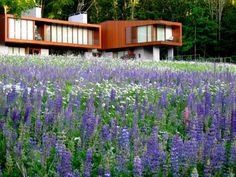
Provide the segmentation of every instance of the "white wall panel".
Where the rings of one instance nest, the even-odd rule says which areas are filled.
[[[166,40],[172,40],[173,36],[172,38],[172,27],[170,26],[166,26]]]
[[[21,37],[24,41],[25,40],[27,39],[27,21],[26,20],[22,20],[21,22],[21,26],[22,30]]]
[[[8,32],[9,34],[9,38],[15,38],[15,20],[11,18],[10,17],[9,22]]]
[[[73,27],[73,43],[76,44],[78,43],[78,32],[77,27]]]
[[[78,31],[78,44],[82,44],[83,42],[83,33],[81,28],[79,28]]]
[[[72,43],[73,41],[73,34],[72,27],[68,27],[68,43]]]
[[[52,38],[52,42],[57,42],[57,29],[56,25],[52,25],[52,30],[51,34]]]
[[[57,42],[62,42],[62,26],[57,26]]]
[[[88,43],[88,33],[87,29],[83,29],[83,44],[87,45]]]
[[[68,43],[68,31],[67,27],[63,26],[63,43]]]
[[[21,39],[21,20],[15,20],[15,38],[17,39]]]
[[[160,25],[157,27],[157,41],[164,41],[165,39],[165,30],[164,26]]]
[[[33,25],[33,21],[28,21],[27,28],[28,36],[28,40],[33,40],[33,33],[34,35],[33,29],[34,31]]]

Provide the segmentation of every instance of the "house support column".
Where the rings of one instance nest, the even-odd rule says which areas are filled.
[[[168,60],[173,60],[174,58],[174,48],[172,47],[168,49]]]
[[[157,46],[153,46],[153,60],[158,61],[160,61],[160,48]]]

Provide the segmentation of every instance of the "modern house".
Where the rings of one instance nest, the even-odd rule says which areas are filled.
[[[87,24],[87,14],[76,14],[72,16],[66,21],[56,20],[41,18],[40,10],[37,7],[25,13],[19,18],[9,14],[0,15],[0,54],[12,54],[16,55],[37,54],[45,55],[56,54],[81,54],[88,57],[94,54],[98,54],[107,57],[118,58],[131,55],[141,59],[149,59],[160,60],[160,49],[164,46],[168,49],[167,56],[172,59],[174,55],[174,46],[182,46],[182,25],[181,23],[158,20],[152,20],[116,21],[107,21],[100,24]]]

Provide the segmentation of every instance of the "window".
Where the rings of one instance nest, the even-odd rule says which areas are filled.
[[[88,30],[87,29],[83,29],[83,44],[86,44],[87,46],[88,42]]]
[[[173,40],[172,37],[173,39],[172,32],[172,27],[170,26],[166,26],[166,40]]]
[[[68,27],[68,43],[72,43],[73,41],[73,35],[72,32],[73,34],[72,28],[73,27]]]
[[[78,44],[82,44],[83,34],[82,29],[80,27],[78,30]]]
[[[138,34],[137,35],[138,39],[138,43],[142,43],[147,41],[146,37],[147,38],[146,26],[141,26],[137,28],[137,32]]]
[[[67,37],[68,35],[68,31],[66,26],[63,26],[63,43],[67,43],[68,42]]]
[[[62,26],[57,26],[57,42],[62,42]]]
[[[165,29],[163,25],[159,25],[157,28],[157,41],[164,41],[165,39]]]
[[[33,40],[33,21],[29,20],[24,20],[9,18],[8,34],[9,38],[15,39],[32,40]]]
[[[46,28],[46,41],[51,41],[51,26],[47,25]]]
[[[93,44],[93,31],[92,30],[88,30],[88,44],[91,45]]]
[[[56,25],[52,25],[51,31],[52,29],[51,33],[53,34],[51,34],[52,38],[52,42],[57,42],[57,29]]]
[[[26,20],[22,20],[21,22],[22,24],[22,36],[21,36],[23,40],[26,40],[27,38],[27,21]]]
[[[21,39],[21,21],[19,20],[15,20],[15,38],[17,39]]]
[[[29,21],[28,19],[27,24],[27,28],[28,40],[33,40],[33,21]]]
[[[73,27],[73,43],[76,44],[78,43],[78,32],[77,27]]]
[[[15,38],[15,20],[13,19],[9,19],[9,38]]]
[[[150,25],[146,27],[148,27],[148,40],[146,41],[151,42],[152,40],[152,26]]]

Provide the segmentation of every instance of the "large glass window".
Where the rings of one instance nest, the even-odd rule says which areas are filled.
[[[147,35],[145,34],[147,34],[146,30],[146,26],[141,26],[137,28],[137,31],[138,35],[137,33],[138,43],[146,42],[147,40]]]
[[[82,44],[83,40],[82,41],[83,37],[83,33],[81,28],[79,28],[78,31],[78,44]]]
[[[9,29],[8,27],[9,31],[9,38],[15,38],[15,20],[13,19],[9,19]]]
[[[73,41],[72,27],[68,27],[68,43],[72,43]]]
[[[165,39],[165,30],[164,32],[165,29],[163,25],[159,25],[157,28],[157,41],[164,41]]]
[[[52,33],[51,31],[52,35],[51,33],[52,38],[52,42],[57,42],[57,29],[56,25],[52,25]]]
[[[15,38],[17,39],[21,39],[21,21],[19,20],[15,20]]]
[[[83,44],[87,45],[88,43],[88,33],[87,29],[83,29]]]
[[[88,30],[88,44],[91,45],[93,44],[93,34],[92,30]]]
[[[33,21],[29,21],[28,19],[27,24],[27,28],[28,40],[33,40]]]
[[[22,36],[21,36],[23,40],[26,40],[27,38],[27,21],[26,20],[22,20],[21,22],[22,24]]]
[[[51,26],[47,25],[46,28],[46,41],[51,41]]]
[[[24,20],[9,18],[8,34],[9,38],[18,39],[29,40],[33,40],[33,21],[29,20]]]
[[[78,32],[77,27],[73,27],[73,43],[76,44],[78,43],[78,34],[77,36]]]
[[[62,42],[62,26],[57,26],[57,42]]]
[[[67,38],[68,39],[67,35],[68,37],[68,30],[66,26],[63,26],[63,43],[67,43],[68,42]]]
[[[172,31],[172,27],[170,26],[166,26],[166,40],[173,40]]]
[[[152,40],[152,26],[150,24],[148,27],[148,42],[151,42]]]

